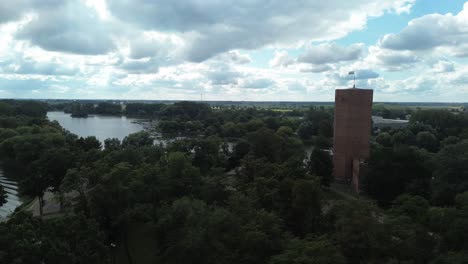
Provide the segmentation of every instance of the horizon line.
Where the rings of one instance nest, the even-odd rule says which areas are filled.
[[[104,99],[97,99],[99,98],[88,99],[78,98],[80,99],[72,98],[0,98],[0,100],[29,100],[36,101],[47,100],[76,101],[139,101],[150,102],[152,101],[181,102],[185,101],[190,102],[239,102],[262,103],[334,103],[334,101],[295,101],[291,100],[279,101],[267,100],[263,101],[247,100],[202,100],[172,99],[110,99],[112,98]],[[468,101],[405,101],[373,101],[373,103],[404,103],[406,104],[411,103],[415,103],[422,104],[420,103],[439,104],[468,104]]]

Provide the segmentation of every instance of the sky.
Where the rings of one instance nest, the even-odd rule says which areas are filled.
[[[206,0],[0,0],[0,98],[182,100],[288,101],[334,101],[334,89],[353,87],[353,77],[348,72],[355,71],[356,87],[374,89],[374,101],[411,102],[468,102],[468,2],[457,0],[241,0],[234,1]]]

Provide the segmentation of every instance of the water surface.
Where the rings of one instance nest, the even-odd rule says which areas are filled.
[[[7,194],[7,201],[4,205],[0,207],[0,222],[2,218],[6,217],[12,213],[22,202],[18,196],[18,190],[17,183],[9,179],[5,176],[3,171],[0,168],[0,185],[2,185]]]
[[[108,138],[117,138],[121,140],[131,133],[135,133],[144,130],[141,119],[128,118],[124,116],[109,116],[91,115],[86,118],[75,118],[66,113],[53,111],[55,112],[48,112],[47,117],[52,121],[58,121],[62,127],[81,137],[95,136],[99,140],[102,142]]]

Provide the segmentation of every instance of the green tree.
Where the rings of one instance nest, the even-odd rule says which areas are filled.
[[[104,146],[105,150],[111,151],[120,149],[121,145],[121,143],[119,139],[117,138],[109,138],[104,140]]]
[[[167,161],[167,167],[163,176],[164,182],[168,189],[167,197],[181,197],[185,195],[190,196],[194,196],[198,194],[200,190],[201,178],[199,169],[193,166],[191,160],[184,155],[186,154],[179,152],[173,152],[168,155]]]
[[[380,263],[383,257],[388,244],[388,237],[384,228],[378,221],[379,210],[371,204],[359,201],[337,201],[329,211],[326,216],[327,224],[331,225],[332,235],[332,239],[336,242],[339,249],[346,258],[348,263]]]
[[[79,168],[75,168],[68,170],[61,184],[60,189],[62,193],[70,193],[75,191],[79,194],[77,198],[78,202],[75,207],[76,208],[81,211],[81,210],[87,215],[89,215],[89,211],[87,191],[87,187],[89,187],[91,175],[92,175],[91,169],[86,167]]]
[[[398,216],[404,215],[409,217],[415,222],[421,224],[427,224],[429,217],[429,202],[422,197],[418,196],[413,196],[406,194],[404,194],[397,197],[393,202],[392,208],[388,212],[393,215]]]
[[[282,138],[278,136],[275,132],[266,128],[262,128],[257,131],[253,133],[249,134],[248,138],[252,151],[255,156],[259,158],[263,157],[267,158],[271,162],[275,162],[280,160]]]
[[[403,145],[398,145],[393,148],[387,148],[376,145],[371,150],[371,154],[368,163],[368,172],[362,182],[363,189],[382,206],[389,206],[394,199],[399,195],[405,193],[422,196],[428,198],[430,193],[431,173],[432,168],[429,165],[430,158],[427,153],[416,148]]]
[[[404,215],[396,215],[386,219],[383,226],[387,234],[385,234],[387,239],[386,242],[385,249],[382,253],[387,257],[400,262],[427,263],[432,259],[432,253],[436,244],[434,238],[423,225],[416,223],[410,218]]]
[[[387,132],[381,132],[376,138],[376,142],[385,147],[391,147],[392,145],[392,136]]]
[[[325,237],[320,237],[316,239],[311,238],[301,239],[295,238],[289,241],[285,249],[281,254],[273,256],[269,262],[271,264],[341,264],[346,263],[346,260],[334,243]]]
[[[439,143],[436,137],[430,132],[425,131],[423,132],[419,132],[416,137],[416,140],[417,144],[419,147],[427,149],[428,151],[435,152],[439,149],[438,148]]]
[[[288,126],[282,126],[278,128],[276,133],[280,136],[283,137],[288,137],[293,136],[294,132],[292,128]]]
[[[329,187],[333,179],[333,165],[331,157],[329,153],[318,148],[314,148],[310,156],[308,164],[309,171],[311,175],[317,175],[320,179],[321,185]]]
[[[408,129],[402,129],[392,135],[392,141],[394,145],[399,145],[397,144],[406,145],[414,145],[416,140],[415,135]]]
[[[454,198],[457,194],[468,190],[468,141],[466,140],[459,143],[447,145],[436,155],[437,165],[433,175],[432,188],[433,192],[432,197],[433,202],[438,205],[450,205],[454,203]]]
[[[297,132],[301,139],[309,139],[311,136],[316,134],[315,127],[313,123],[309,121],[304,121],[299,127],[297,131]]]
[[[109,263],[109,253],[104,234],[98,227],[95,221],[86,218],[80,215],[74,216],[59,217],[51,220],[43,220],[22,212],[12,215],[10,220],[4,223],[0,223],[0,263],[74,263],[81,264],[88,263],[92,264]]]
[[[308,233],[317,230],[320,222],[321,213],[320,190],[320,182],[318,178],[311,178],[309,179],[300,179],[295,181],[292,189],[291,214],[288,223],[290,224],[291,228],[296,235],[303,236]]]
[[[207,206],[204,202],[187,198],[182,198],[173,202],[170,206],[162,208],[160,212],[160,216],[155,226],[156,232],[156,239],[159,246],[157,254],[162,263],[175,263],[179,264],[188,263],[230,263],[237,260],[234,248],[231,248],[232,243],[237,243],[239,236],[239,224],[235,216],[226,211],[225,209]]]
[[[193,158],[193,164],[198,167],[199,167],[201,172],[204,173],[208,172],[212,167],[221,165],[221,159],[219,155],[221,142],[220,138],[212,136],[205,139],[197,140],[194,143],[194,150],[195,152]]]
[[[77,141],[76,139],[76,145],[80,148],[85,151],[96,150],[100,150],[102,146],[101,142],[95,137],[94,136],[90,136],[85,138],[80,137]]]
[[[123,147],[127,147],[131,146],[136,147],[148,146],[153,145],[153,140],[148,132],[144,131],[135,133],[129,135],[123,139],[122,144]]]
[[[430,264],[461,264],[468,263],[468,252],[464,251],[465,252],[450,252],[447,254],[439,256],[437,258],[430,262]]]

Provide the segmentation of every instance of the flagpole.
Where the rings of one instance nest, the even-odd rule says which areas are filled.
[[[355,86],[355,74],[353,74],[353,88],[357,88]]]
[[[355,71],[351,71],[347,74],[350,75],[352,74],[353,76],[353,88],[356,88],[355,83]]]

